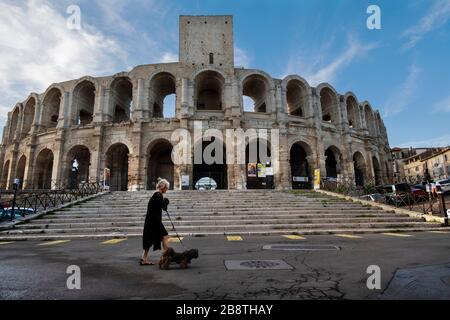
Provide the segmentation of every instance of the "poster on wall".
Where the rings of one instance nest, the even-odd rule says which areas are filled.
[[[316,190],[320,189],[320,169],[316,169],[314,172],[314,190]]]
[[[258,166],[258,178],[266,178],[266,166],[263,164],[259,163]]]
[[[190,179],[189,175],[182,175],[182,180],[181,178],[182,183],[182,187],[189,187],[190,185]]]
[[[250,177],[256,177],[257,175],[257,164],[255,163],[249,163],[248,165],[247,172],[247,176]]]
[[[110,182],[111,178],[110,169],[106,168],[104,170],[104,189],[108,191],[110,190]]]

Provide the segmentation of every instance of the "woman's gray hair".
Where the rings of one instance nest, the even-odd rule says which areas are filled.
[[[169,189],[170,188],[170,184],[166,179],[158,178],[156,186],[156,190],[161,190],[165,188]]]

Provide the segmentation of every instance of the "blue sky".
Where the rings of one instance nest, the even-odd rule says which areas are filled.
[[[97,76],[113,74],[141,64],[176,61],[178,53],[178,15],[229,14],[234,15],[236,65],[261,69],[278,78],[291,74],[300,74],[314,86],[320,82],[330,82],[340,93],[355,92],[360,102],[367,100],[382,113],[387,128],[391,146],[409,146],[450,145],[450,0],[392,0],[384,1],[344,0],[224,0],[220,1],[180,0],[88,0],[35,0],[23,1],[1,0],[0,8],[0,126],[4,124],[6,112],[11,110],[16,102],[24,100],[31,91],[42,92],[53,82],[62,81],[87,75]],[[66,29],[67,7],[73,3],[81,7],[82,30],[76,31]],[[370,30],[366,28],[367,8],[371,3],[381,7],[382,30]]]

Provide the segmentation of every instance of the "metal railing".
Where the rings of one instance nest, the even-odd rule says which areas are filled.
[[[75,189],[61,188],[50,190],[17,190],[16,194],[14,190],[4,190],[0,191],[0,221],[16,219],[17,215],[24,217],[28,215],[34,214],[54,208],[56,208],[62,205],[94,195],[104,191],[103,185],[99,183],[85,183],[80,185]]]
[[[356,197],[360,199],[379,203],[398,208],[408,209],[408,210],[425,214],[430,214],[443,217],[447,217],[447,208],[450,208],[450,194],[442,194],[435,191],[437,190],[427,190],[421,179],[390,185],[380,185],[375,183],[374,179],[365,179],[364,185],[357,185],[354,177],[341,177],[338,179],[321,179],[321,189],[349,196]],[[422,184],[423,188],[415,188],[418,184]],[[394,190],[393,186],[397,187]]]

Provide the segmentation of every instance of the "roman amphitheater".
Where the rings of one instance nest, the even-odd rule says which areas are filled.
[[[87,182],[104,182],[106,177],[112,191],[129,191],[154,189],[156,177],[164,177],[171,181],[174,189],[188,188],[195,189],[198,181],[205,177],[213,179],[219,189],[253,189],[264,188],[264,179],[249,173],[248,164],[192,164],[174,165],[171,156],[173,148],[172,133],[181,127],[193,133],[194,121],[202,121],[203,129],[214,128],[224,132],[228,129],[279,129],[279,168],[273,179],[275,189],[294,189],[310,187],[316,169],[320,169],[321,176],[338,179],[352,177],[356,184],[362,185],[373,179],[378,183],[388,183],[392,167],[387,132],[379,113],[366,101],[362,102],[351,92],[340,94],[327,82],[312,88],[300,75],[290,75],[282,79],[275,79],[263,71],[238,67],[234,65],[233,16],[180,16],[179,62],[142,65],[128,71],[105,77],[86,77],[50,85],[44,93],[32,93],[9,113],[3,135],[0,158],[0,189],[11,189],[14,179],[20,179],[22,189],[47,189]],[[244,101],[253,101],[253,110],[244,110]],[[208,142],[203,141],[193,145],[208,146]],[[173,106],[167,102],[171,99],[175,101]],[[271,144],[268,140],[267,147],[270,152]]]

